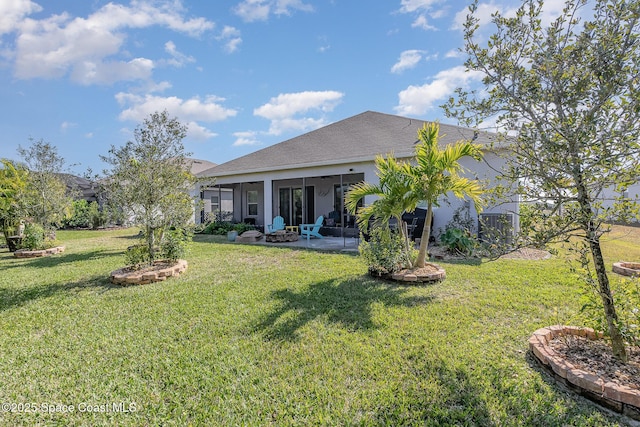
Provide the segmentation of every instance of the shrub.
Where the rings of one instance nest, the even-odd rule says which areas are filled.
[[[633,279],[628,279],[612,280],[611,285],[616,304],[616,312],[618,319],[618,327],[625,341],[631,346],[640,346],[640,279],[637,278]],[[580,311],[582,319],[589,326],[598,331],[602,332],[608,337],[608,327],[601,299],[592,285],[591,292],[585,293],[584,300],[585,302]]]
[[[45,248],[45,240],[44,229],[40,225],[31,223],[27,223],[25,227],[24,234],[22,241],[22,248],[29,250],[39,250]]]
[[[145,265],[150,264],[150,256],[147,245],[143,244],[139,244],[128,247],[125,253],[126,264],[134,269],[138,269]]]
[[[94,201],[89,204],[88,215],[90,224],[93,229],[97,229],[102,226],[106,225],[107,219],[107,211],[101,210],[97,202]]]
[[[246,231],[255,230],[255,226],[245,223],[238,223],[233,226],[233,230],[237,231],[239,235],[240,234],[244,233]]]
[[[85,200],[75,200],[72,204],[72,213],[70,217],[66,217],[63,221],[63,226],[66,228],[84,228],[88,227],[90,222],[89,217],[89,203]]]
[[[457,228],[448,228],[440,237],[441,241],[447,248],[450,252],[467,256],[472,254],[475,247],[475,242],[468,231]]]
[[[392,231],[387,227],[374,227],[370,233],[369,242],[363,239],[358,250],[367,263],[371,272],[379,274],[383,274],[392,273],[405,267],[407,261],[404,255],[404,241],[400,233]]]
[[[165,232],[161,246],[162,256],[173,262],[177,261],[179,259],[184,257],[186,253],[188,243],[191,237],[190,233],[183,229],[172,229],[166,232]]]

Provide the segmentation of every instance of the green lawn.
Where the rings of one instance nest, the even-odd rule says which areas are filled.
[[[442,263],[448,273],[444,283],[425,286],[400,286],[367,278],[366,267],[358,256],[225,243],[221,238],[198,236],[189,253],[189,268],[182,277],[151,285],[120,287],[109,285],[108,273],[122,266],[124,248],[132,244],[136,229],[105,232],[83,231],[57,233],[67,252],[45,259],[18,260],[2,249],[0,259],[0,403],[14,403],[19,412],[0,411],[0,425],[231,425],[476,425],[587,426],[620,425],[618,419],[555,385],[533,362],[527,350],[527,339],[535,329],[555,323],[571,323],[580,303],[576,297],[579,286],[562,259],[539,261],[505,260],[482,263]],[[605,249],[610,261],[640,259],[637,230],[618,230]],[[74,405],[68,413],[54,405]]]

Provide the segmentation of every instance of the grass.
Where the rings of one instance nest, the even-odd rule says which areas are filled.
[[[188,271],[181,277],[156,284],[128,287],[111,286],[107,279],[109,272],[123,266],[123,250],[132,243],[136,230],[58,232],[58,237],[66,246],[66,253],[48,258],[19,260],[2,250],[0,260],[0,401],[36,412],[0,412],[0,425],[396,425],[596,426],[622,425],[623,421],[556,385],[532,360],[527,350],[527,339],[536,328],[558,323],[571,323],[579,307],[580,286],[562,259],[540,261],[505,260],[483,263],[444,262],[448,278],[438,285],[400,286],[367,278],[366,267],[358,256],[225,243],[222,238],[198,236],[191,248]],[[605,245],[608,262],[639,259],[638,230],[619,227]]]

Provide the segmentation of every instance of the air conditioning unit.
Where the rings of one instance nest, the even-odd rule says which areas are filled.
[[[513,221],[513,214],[497,213],[484,213],[479,215],[478,226],[478,237],[480,241],[492,244],[504,244],[511,245],[513,241],[514,226]]]

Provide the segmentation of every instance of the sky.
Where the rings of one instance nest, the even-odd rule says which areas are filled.
[[[96,174],[107,166],[99,159],[113,146],[120,147],[133,138],[133,132],[152,112],[165,110],[189,127],[184,149],[193,157],[219,164],[368,110],[427,120],[447,121],[440,107],[458,87],[468,88],[479,84],[481,76],[464,71],[462,24],[467,14],[468,1],[426,0],[229,0],[225,1],[167,0],[0,0],[0,157],[18,160],[17,146],[28,147],[31,139],[49,141],[65,160],[68,171],[82,176],[89,168]],[[488,28],[492,11],[511,15],[520,3],[515,0],[480,1],[478,12],[482,25]],[[548,1],[545,11],[551,16],[562,8],[560,0]]]

